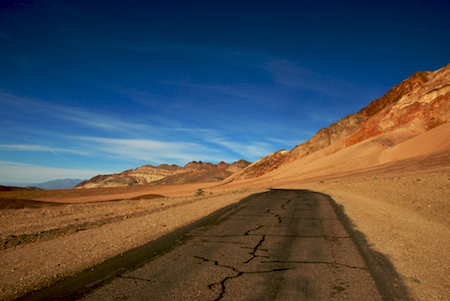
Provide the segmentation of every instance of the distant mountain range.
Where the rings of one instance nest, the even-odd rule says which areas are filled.
[[[36,187],[30,186],[24,187],[20,187],[16,185],[5,186],[1,185],[0,186],[0,191],[14,191],[31,190],[43,190],[41,189]]]
[[[76,186],[76,188],[87,188],[129,186],[147,184],[166,184],[220,181],[230,181],[257,178],[288,164],[301,160],[307,164],[316,160],[320,157],[328,156],[372,138],[396,131],[397,135],[396,141],[381,140],[382,147],[389,148],[400,142],[413,138],[450,121],[450,64],[434,72],[416,72],[412,76],[393,87],[383,96],[375,100],[355,114],[350,114],[339,121],[321,130],[309,140],[297,146],[290,151],[282,150],[269,155],[251,164],[247,161],[241,160],[230,165],[223,162],[216,165],[210,163],[192,162],[183,167],[165,164],[158,166],[146,165],[133,170],[125,171],[119,174],[97,176]]]
[[[84,181],[83,179],[72,179],[66,178],[68,179],[62,179],[50,181],[35,185],[36,187],[47,190],[60,189],[71,189],[73,188],[80,183]]]
[[[384,149],[388,149],[427,132],[435,128],[450,122],[450,64],[434,72],[416,72],[412,76],[393,87],[383,96],[375,100],[355,114],[350,114],[339,121],[321,130],[309,140],[289,151],[281,150],[252,163],[242,160],[229,164],[222,162],[218,164],[206,163],[193,161],[182,167],[175,165],[163,164],[159,166],[146,165],[116,174],[104,175],[99,175],[89,180],[69,179],[51,181],[39,184],[26,185],[46,189],[94,188],[109,187],[117,187],[141,185],[174,184],[201,182],[213,182],[241,180],[261,177],[266,174],[290,164],[305,166],[322,158],[334,155],[348,149],[357,144],[362,145],[371,139],[380,138],[372,142]],[[382,137],[395,132],[390,139]],[[343,156],[343,162],[353,159]],[[424,147],[427,145],[419,145],[414,148]],[[362,147],[361,152],[367,151]]]
[[[36,184],[36,183],[29,184],[13,183],[3,183],[6,184],[2,187],[22,188],[33,189],[37,188],[47,190],[70,189],[74,188],[77,185],[86,180],[80,179],[72,179],[68,178],[66,179],[60,179]]]
[[[162,164],[158,166],[146,165],[133,169],[122,172],[118,174],[104,175],[99,175],[89,180],[79,184],[74,188],[90,188],[117,187],[156,184],[176,184],[200,182],[218,182],[230,176],[234,173],[249,165],[251,163],[244,160],[240,160],[231,164],[223,162],[216,164],[199,162],[193,161],[182,167],[175,165]]]

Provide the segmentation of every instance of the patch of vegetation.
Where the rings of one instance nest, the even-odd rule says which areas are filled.
[[[233,190],[232,193],[237,193],[250,191],[250,188],[242,187],[239,189]]]
[[[195,197],[203,196],[204,195],[204,191],[202,189],[198,189],[194,194],[194,198]]]

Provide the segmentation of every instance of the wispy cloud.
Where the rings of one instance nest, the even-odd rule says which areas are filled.
[[[227,155],[218,147],[226,144],[205,140],[205,134],[219,136],[224,134],[221,130],[201,129],[190,129],[182,128],[183,124],[177,123],[174,128],[160,126],[156,129],[153,125],[146,123],[139,123],[112,116],[108,116],[87,111],[58,105],[51,105],[39,100],[28,99],[9,94],[3,93],[0,96],[0,104],[12,105],[21,110],[26,110],[31,113],[40,112],[41,118],[53,118],[72,122],[87,128],[103,130],[104,135],[73,135],[59,131],[54,132],[37,128],[26,129],[41,136],[45,136],[48,143],[35,144],[15,143],[4,144],[0,145],[0,150],[11,151],[30,151],[39,152],[48,151],[58,156],[58,153],[69,153],[86,156],[94,157],[106,155],[117,160],[134,160],[155,163],[186,163],[193,160],[215,161],[241,159]],[[242,149],[241,153],[247,153],[251,149],[244,150],[242,146],[237,149]],[[146,138],[152,135],[154,139]]]
[[[229,141],[221,139],[216,139],[211,141],[223,146],[232,151],[245,156],[249,156],[253,158],[253,160],[258,159],[261,157],[265,156],[271,152],[271,146],[268,142],[250,141],[244,143],[233,141]]]
[[[38,145],[12,145],[0,144],[0,150],[19,151],[45,151],[53,153],[56,155],[56,152],[71,153],[81,155],[88,155],[89,153],[85,151],[76,150],[72,149],[58,148],[51,147]]]
[[[3,92],[4,93],[0,93],[0,104],[7,106],[15,106],[20,111],[24,111],[35,114],[40,114],[42,118],[52,118],[72,122],[85,127],[93,129],[114,132],[133,134],[137,131],[141,132],[146,131],[152,131],[156,128],[144,123],[138,123],[127,120],[125,120],[112,116],[111,114],[107,115],[99,114],[76,108],[52,104],[36,99],[26,98]]]
[[[247,158],[247,160],[256,160],[263,156],[269,154],[273,149],[273,145],[272,145],[264,140],[259,141],[256,139],[242,141],[235,139],[230,139],[225,131],[202,130],[197,132],[197,133],[203,142],[208,144],[213,145],[220,149],[225,148],[224,153],[233,153],[242,158]]]
[[[282,59],[274,60],[267,63],[267,68],[272,74],[275,82],[292,89],[302,89],[316,92],[333,97],[341,97],[349,95],[349,92],[355,93],[359,93],[361,89],[360,85],[341,79],[322,74],[305,68],[298,63]]]
[[[33,135],[34,143],[27,144],[29,138],[15,141],[12,136],[8,135],[9,143],[0,144],[0,151],[23,152],[48,152],[65,160],[64,154],[78,155],[83,157],[66,156],[73,162],[86,166],[98,158],[104,167],[107,162],[120,162],[121,166],[128,165],[136,166],[146,164],[160,164],[165,163],[183,165],[191,161],[226,162],[231,163],[236,160],[243,159],[254,161],[283,147],[273,147],[285,143],[263,137],[267,132],[267,124],[246,118],[241,125],[236,124],[230,128],[227,123],[217,125],[212,128],[196,127],[186,127],[182,120],[160,120],[157,126],[145,121],[136,118],[132,120],[102,112],[98,113],[76,108],[60,105],[55,105],[38,99],[28,98],[6,93],[0,93],[0,105],[13,107],[16,112],[25,112],[27,116],[49,120],[64,120],[64,126],[55,131],[51,128],[38,126],[30,128],[30,123],[24,125],[22,135]],[[240,88],[231,92],[227,87],[208,85],[201,88],[216,90],[220,93],[228,93],[245,97],[252,98],[252,89]],[[73,125],[78,126],[77,130],[73,132],[70,130]],[[244,126],[247,130],[244,134],[239,126]],[[13,132],[17,132],[21,129],[13,128]]]
[[[36,165],[14,162],[0,161],[0,179],[1,183],[38,183],[57,179],[68,178],[73,178],[88,179],[96,175],[112,173],[114,171],[108,170],[99,170],[77,169],[55,168]]]
[[[207,160],[215,162],[225,160],[222,153],[218,149],[209,148],[197,143],[185,142],[168,142],[144,139],[119,139],[95,137],[72,137],[86,143],[87,147],[99,153],[105,154],[122,159],[131,159],[159,164],[164,163],[174,163],[181,164],[196,160]]]
[[[109,131],[121,132],[134,133],[137,131],[141,132],[144,131],[154,130],[154,128],[147,124],[137,123],[122,120],[113,116],[106,116],[99,114],[88,112],[84,110],[75,110],[67,108],[60,107],[51,108],[50,114],[54,117],[80,124],[81,125],[87,127]]]

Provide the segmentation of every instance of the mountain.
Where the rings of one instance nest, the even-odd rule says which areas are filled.
[[[29,186],[25,187],[7,186],[0,185],[0,191],[15,191],[32,190],[42,190],[41,188]]]
[[[318,159],[319,155],[309,156],[321,150],[320,156],[327,156],[359,143],[378,136],[392,132],[397,134],[387,139],[381,139],[377,142],[384,147],[389,148],[433,129],[450,121],[450,64],[434,72],[416,72],[412,76],[393,87],[383,96],[373,101],[366,107],[362,109],[356,114],[348,115],[336,123],[321,130],[309,140],[289,151],[282,150],[264,157],[229,177],[226,181],[240,180],[260,177],[280,167],[303,158],[302,162],[306,164]]]
[[[162,179],[151,183],[152,185],[163,184],[171,184],[194,183],[219,182],[233,174],[233,172],[223,169],[217,167],[213,167],[213,168],[205,170],[201,170],[196,172],[188,172],[174,175],[166,177]]]
[[[85,180],[79,179],[72,179],[68,178],[66,179],[62,179],[44,182],[44,183],[37,184],[33,185],[35,186],[42,189],[48,190],[67,189],[71,189],[73,188],[80,183],[84,181]]]
[[[35,189],[53,190],[64,189],[71,189],[73,188],[80,183],[86,180],[78,179],[72,179],[68,178],[66,179],[61,179],[49,181],[41,183],[34,183],[30,184],[30,183],[26,184],[20,183],[2,183],[6,186],[11,186],[16,188],[20,188]]]
[[[162,164],[158,166],[146,165],[133,169],[125,171],[121,173],[109,175],[99,175],[79,184],[74,188],[90,188],[113,187],[131,186],[152,184],[156,183],[160,184],[181,183],[206,182],[212,182],[221,181],[250,164],[251,163],[244,160],[240,160],[229,165],[223,161],[216,165],[211,163],[206,163],[193,161],[182,167],[175,165]]]
[[[346,149],[359,144],[359,154],[355,153],[351,156],[361,157],[363,153],[383,149],[388,149],[432,130],[450,121],[450,64],[436,71],[416,72],[412,76],[393,87],[386,94],[372,102],[355,114],[350,114],[339,121],[321,130],[309,140],[289,151],[283,150],[273,153],[251,164],[243,160],[236,162],[231,165],[222,162],[216,165],[210,163],[192,162],[183,167],[165,164],[158,166],[146,165],[135,169],[112,175],[100,175],[80,184],[75,188],[128,186],[147,184],[184,183],[218,181],[233,181],[260,177],[289,164],[302,161],[303,166],[309,165],[319,169],[321,168],[311,163],[328,156],[349,153]],[[343,158],[343,162],[348,162],[341,167],[351,166],[350,158]],[[377,159],[371,163],[377,164],[387,159]]]

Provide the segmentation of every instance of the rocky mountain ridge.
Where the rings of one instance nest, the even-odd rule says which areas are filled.
[[[226,179],[228,181],[258,177],[289,163],[325,148],[330,154],[373,137],[402,128],[407,129],[409,138],[425,132],[435,127],[450,121],[450,64],[434,72],[416,72],[409,78],[401,82],[389,90],[386,94],[372,102],[356,114],[351,114],[326,128],[322,129],[309,140],[297,146],[290,151],[280,151],[262,158]]]
[[[282,166],[324,149],[326,154],[329,155],[373,137],[401,129],[405,132],[403,140],[409,139],[450,121],[450,64],[436,71],[415,72],[412,76],[396,85],[379,98],[374,100],[356,114],[350,114],[339,121],[321,130],[309,140],[289,151],[283,150],[273,153],[251,164],[243,160],[234,163],[230,165],[222,162],[217,165],[193,161],[182,167],[164,164],[157,167],[148,165],[113,175],[101,175],[80,184],[75,188],[108,187],[147,184],[182,183],[205,181],[219,181],[223,179],[229,181],[259,177]],[[386,147],[393,146],[391,141]]]
[[[0,191],[21,191],[25,190],[27,191],[34,190],[42,190],[41,188],[29,186],[27,187],[7,186],[6,186],[0,185]]]
[[[98,175],[87,181],[82,182],[75,187],[76,189],[85,188],[118,187],[125,186],[146,185],[158,182],[158,184],[167,183],[176,183],[205,182],[220,181],[231,175],[237,171],[249,165],[251,163],[244,160],[240,160],[229,165],[223,161],[217,164],[199,162],[193,161],[182,167],[177,165],[162,164],[158,166],[146,165],[133,169],[127,170],[118,174],[104,175]],[[164,181],[167,177],[168,179]]]

